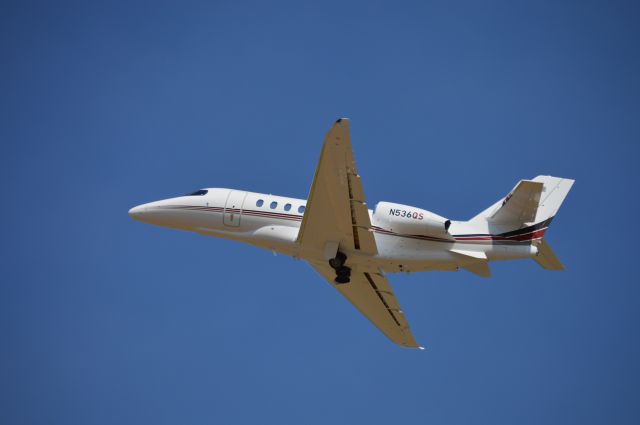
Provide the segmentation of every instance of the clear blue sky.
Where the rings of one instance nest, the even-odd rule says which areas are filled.
[[[640,420],[640,294],[637,245],[632,238],[639,213],[637,164],[640,138],[640,13],[636,2],[595,1],[393,2],[121,2],[3,2],[0,18],[0,183],[3,195],[0,300],[0,424],[247,424],[251,423],[348,424],[430,423],[435,424],[637,424]],[[341,115],[352,118],[352,140],[369,203],[386,200],[419,206],[456,220],[469,218],[505,194],[520,179],[548,173],[577,180],[547,236],[568,270],[559,274],[543,270],[530,260],[493,265],[494,278],[486,281],[467,272],[391,275],[391,281],[424,352],[400,349],[389,342],[304,263],[235,243],[143,225],[126,216],[130,206],[206,187],[231,187],[305,198],[326,130]]]

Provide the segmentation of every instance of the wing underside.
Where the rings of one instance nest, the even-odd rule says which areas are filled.
[[[371,225],[363,188],[360,177],[357,173],[350,141],[349,121],[341,118],[333,126],[325,137],[322,151],[308,198],[307,206],[299,234],[298,240],[304,248],[321,252],[327,242],[335,242],[344,250],[357,250],[374,256],[377,252],[374,236],[370,231]]]
[[[319,273],[375,326],[392,341],[401,346],[411,348],[419,348],[412,334],[407,321],[388,281],[382,274],[371,271],[354,271],[351,276],[351,281],[347,284],[334,284],[334,271],[327,265],[319,263],[311,263],[314,269]]]
[[[371,224],[361,179],[357,173],[350,140],[348,119],[339,119],[334,124],[325,137],[321,155],[315,172],[298,238],[303,257],[335,288],[392,341],[404,347],[418,347],[411,333],[407,322],[390,285],[385,277],[376,271],[362,268],[349,259],[353,254],[362,257],[372,256],[378,253],[374,236],[371,231]],[[346,255],[346,266],[351,269],[349,283],[336,284],[336,270],[328,265],[327,260],[336,254],[337,249]]]

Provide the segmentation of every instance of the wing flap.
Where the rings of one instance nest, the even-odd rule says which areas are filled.
[[[357,241],[359,248],[359,250],[365,253],[373,255],[377,254],[377,247],[373,236],[368,227],[364,227],[354,226],[353,230],[355,239],[357,234]]]
[[[402,314],[399,304],[394,294],[390,285],[387,280],[383,275],[364,272],[365,277],[369,283],[390,313],[399,323],[398,317],[396,317],[396,313]]]
[[[351,200],[352,215],[353,221],[352,219],[352,224],[363,227],[367,228],[371,226],[367,205],[360,201]]]
[[[360,175],[355,174],[348,174],[350,190],[350,198],[364,203],[365,199],[364,190],[362,184]],[[355,171],[355,164],[353,164],[354,168]]]

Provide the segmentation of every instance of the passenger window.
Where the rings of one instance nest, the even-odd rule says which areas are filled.
[[[302,212],[303,214],[305,210],[305,206],[303,205],[298,208],[298,212],[302,214]]]
[[[278,202],[275,201],[271,202],[270,207],[271,209],[275,209],[277,207],[277,203]]]
[[[256,202],[256,206],[258,207],[262,207],[263,203],[264,205],[264,200],[260,199]]]
[[[290,203],[288,203],[284,206],[284,210],[286,211],[290,211],[290,210],[292,206]]]

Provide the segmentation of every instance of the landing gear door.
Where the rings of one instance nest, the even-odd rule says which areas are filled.
[[[223,219],[223,223],[228,226],[237,227],[240,225],[243,203],[246,196],[247,192],[243,191],[231,190],[228,196],[226,201]]]

